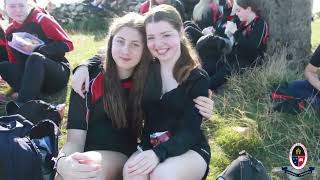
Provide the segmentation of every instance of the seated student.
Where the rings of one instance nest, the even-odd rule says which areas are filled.
[[[305,76],[307,80],[297,80],[293,81],[288,84],[288,89],[293,96],[295,97],[302,98],[308,101],[309,102],[318,110],[320,109],[320,93],[319,95],[320,87],[320,82],[319,77],[317,72],[319,67],[320,67],[320,45],[319,45],[311,58],[310,62],[309,63],[306,67],[304,73]]]
[[[227,40],[220,41],[221,38],[210,35],[208,35],[199,40],[197,44],[197,48],[201,58],[203,61],[203,66],[210,76],[210,89],[215,90],[227,81],[225,79],[233,73],[243,73],[245,69],[255,64],[256,60],[260,57],[262,57],[265,50],[268,36],[268,27],[266,22],[263,18],[259,16],[259,11],[254,1],[255,0],[236,0],[233,8],[234,8],[236,14],[239,19],[240,23],[236,21],[227,21],[220,29],[224,30],[224,37],[227,37]],[[226,54],[225,59],[221,59],[220,49],[229,45],[232,48],[230,53]],[[217,30],[220,35],[222,30]]]
[[[183,23],[179,14],[173,6],[163,5],[159,5],[149,11],[146,15],[145,23],[147,38],[147,44],[151,53],[156,59],[152,64],[150,68],[151,70],[145,85],[145,92],[142,101],[143,109],[146,115],[146,119],[144,124],[141,150],[130,157],[124,168],[124,179],[149,179],[153,180],[168,179],[199,180],[206,177],[208,170],[210,159],[210,148],[207,140],[201,128],[202,118],[198,111],[194,107],[193,97],[202,96],[208,96],[208,77],[205,71],[200,68],[199,58],[186,37],[183,32]]]
[[[68,121],[67,126],[67,141],[59,154],[57,162],[57,179],[87,179],[100,177],[101,172],[103,179],[122,179],[122,169],[124,164],[128,158],[136,149],[137,139],[140,135],[142,126],[142,110],[140,105],[143,93],[144,83],[147,76],[151,58],[146,47],[143,20],[141,15],[134,13],[128,13],[127,15],[114,19],[110,28],[107,39],[106,56],[103,69],[99,69],[97,65],[101,64],[101,57],[97,57],[88,61],[95,65],[89,67],[90,72],[88,72],[88,67],[83,65],[77,68],[74,75],[73,86],[76,90],[71,92]],[[102,164],[82,163],[91,159],[86,152],[97,151],[102,155]],[[87,79],[92,79],[89,86]],[[85,94],[86,98],[82,98]],[[212,100],[210,104],[212,106]]]
[[[146,0],[145,2],[140,5],[139,12],[141,14],[143,14],[149,11],[152,7],[162,4],[167,4],[171,5],[177,9],[181,16],[184,21],[186,15],[185,14],[185,9],[183,3],[179,0]]]
[[[56,92],[66,87],[69,78],[70,70],[70,66],[68,61],[65,57],[66,52],[73,50],[73,44],[69,37],[59,24],[53,19],[53,17],[36,8],[32,8],[33,0],[6,0],[4,1],[6,13],[13,20],[6,31],[6,47],[9,57],[9,62],[0,62],[0,74],[5,81],[12,87],[16,95],[18,95],[17,102],[20,103],[24,103],[30,100],[38,98],[40,92],[51,93]],[[26,44],[18,50],[8,45],[13,39],[14,33],[25,32],[37,37],[44,42],[44,44],[36,47],[32,44]]]
[[[185,31],[188,35],[190,37],[191,41],[195,46],[197,41],[202,35],[203,35],[202,30],[206,28],[210,27],[214,29],[216,27],[216,23],[222,12],[219,12],[218,6],[215,1],[216,0],[200,0],[196,5],[194,8],[193,12],[192,21],[188,21],[184,22]]]

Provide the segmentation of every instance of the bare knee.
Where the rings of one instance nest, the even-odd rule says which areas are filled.
[[[150,174],[150,180],[156,180],[173,179],[179,179],[179,177],[177,177],[176,173],[171,173],[169,172],[173,172],[173,171],[169,169],[164,166],[161,166],[161,164],[157,166]]]

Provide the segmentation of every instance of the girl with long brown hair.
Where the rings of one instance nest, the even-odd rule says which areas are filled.
[[[199,180],[206,177],[210,159],[210,148],[207,140],[201,128],[202,118],[198,110],[195,109],[193,99],[198,96],[208,96],[209,80],[208,76],[205,71],[200,68],[199,58],[187,39],[184,34],[181,18],[179,14],[172,6],[164,5],[159,5],[145,14],[145,24],[148,48],[155,60],[150,67],[150,73],[146,82],[142,103],[146,118],[144,124],[141,150],[130,157],[124,168],[124,179],[149,179],[153,180],[162,179],[170,179]]]
[[[122,168],[127,159],[136,149],[137,137],[142,127],[142,113],[139,105],[141,101],[142,91],[145,75],[148,70],[150,59],[146,48],[143,21],[141,15],[134,13],[130,13],[122,17],[114,19],[108,33],[105,63],[101,71],[90,75],[90,89],[86,94],[86,98],[84,99],[74,91],[71,92],[67,129],[67,141],[59,154],[56,164],[57,166],[57,178],[68,179],[120,179],[122,175]],[[86,152],[98,151],[102,156],[101,163],[90,163],[90,153]]]

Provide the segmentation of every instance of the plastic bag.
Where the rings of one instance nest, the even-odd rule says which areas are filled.
[[[26,32],[16,32],[18,33],[13,33],[12,41],[8,42],[8,45],[13,48],[24,54],[29,55],[38,47],[44,44],[44,42],[35,36]]]

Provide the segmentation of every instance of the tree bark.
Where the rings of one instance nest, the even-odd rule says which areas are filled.
[[[290,59],[298,59],[307,57],[309,55],[311,47],[311,30],[312,8],[313,0],[256,0],[258,7],[261,11],[261,15],[267,20],[269,27],[270,32],[270,36],[268,40],[268,47],[267,54],[271,55],[277,52],[283,48],[287,48],[288,53],[287,58]]]

